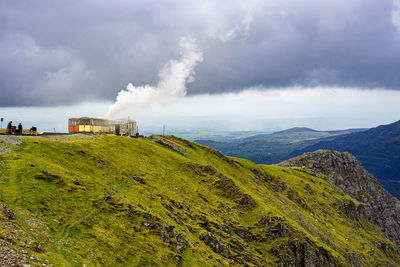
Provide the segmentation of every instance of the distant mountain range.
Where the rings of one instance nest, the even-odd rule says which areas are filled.
[[[281,141],[290,143],[327,137],[346,134],[368,130],[367,128],[351,129],[342,130],[324,131],[320,131],[305,127],[296,127],[285,130],[276,132],[270,134],[263,134],[242,138],[235,142],[245,142],[258,140],[273,141]]]
[[[304,127],[297,127],[273,133],[271,134],[261,134],[229,141],[200,140],[196,140],[196,142],[216,149],[228,155],[236,157],[245,158],[257,163],[264,164],[274,164],[282,161],[288,159],[288,155],[294,151],[302,149],[317,142],[322,138],[331,137],[346,134],[364,131],[368,129],[352,129],[329,131],[320,131]]]
[[[341,134],[345,134],[350,133],[364,131],[369,129],[367,128],[357,128],[353,129],[337,130],[324,131],[320,131],[305,127],[294,127],[289,129],[281,131],[278,131],[272,134],[278,134],[297,133],[311,132],[320,133],[328,133],[334,135]]]
[[[344,152],[349,152],[358,158],[366,169],[374,175],[390,193],[400,199],[400,121],[391,124],[379,126],[371,129],[351,129],[339,131],[317,131],[313,129],[302,127],[298,127],[265,135],[258,135],[241,139],[234,142],[217,142],[205,140],[196,141],[202,144],[209,146],[231,156],[249,159],[257,163],[266,164],[274,164],[299,155],[321,149],[326,149]]]

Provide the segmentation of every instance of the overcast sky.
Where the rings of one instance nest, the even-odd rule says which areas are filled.
[[[86,0],[79,1],[45,0],[38,1],[6,0],[0,2],[0,70],[1,106],[70,104],[79,101],[103,99],[114,100],[117,93],[130,82],[136,85],[157,83],[159,67],[172,58],[177,57],[179,52],[178,39],[182,36],[193,36],[205,59],[196,68],[196,81],[188,85],[188,94],[195,94],[234,91],[253,86],[275,87],[328,85],[367,88],[377,88],[400,89],[400,3],[390,0],[340,0],[332,1],[310,0],[228,1],[174,1],[128,0],[108,1]]]
[[[181,37],[193,38],[202,57],[194,68],[195,81],[186,84],[187,96],[238,92],[256,87],[260,90],[290,90],[287,88],[340,88],[344,90],[400,90],[400,0],[346,0],[324,1],[319,0],[219,1],[182,1],[122,0],[110,1],[84,0],[80,1],[46,0],[37,1],[5,0],[0,2],[0,107],[69,105],[97,101],[115,101],[118,93],[131,83],[135,86],[158,84],[160,70],[172,59],[179,59],[182,52],[179,43]]]

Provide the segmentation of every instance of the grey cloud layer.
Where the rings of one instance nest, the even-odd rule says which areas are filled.
[[[65,104],[100,99],[114,100],[118,92],[131,82],[135,85],[156,83],[159,68],[171,58],[179,58],[178,38],[188,35],[196,38],[205,60],[196,67],[196,81],[187,86],[189,94],[209,93],[239,90],[244,87],[259,86],[269,87],[333,85],[367,88],[379,87],[400,90],[400,28],[399,1],[379,0],[356,0],[320,1],[314,0],[272,1],[114,1],[0,1],[0,106]]]

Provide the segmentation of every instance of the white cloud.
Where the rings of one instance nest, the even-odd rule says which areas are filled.
[[[240,22],[240,23],[234,26],[226,31],[219,34],[219,38],[221,42],[227,42],[234,39],[238,37],[238,36],[247,37],[249,33],[251,24],[253,20],[252,14],[249,11]]]
[[[84,1],[2,1],[0,13],[0,75],[2,90],[0,105],[47,105],[75,103],[77,94],[80,101],[111,100],[129,82],[135,85],[147,84],[156,85],[158,67],[171,58],[176,58],[179,53],[175,40],[180,36],[190,35],[198,39],[198,45],[204,54],[204,62],[196,68],[196,81],[187,86],[189,93],[237,91],[244,87],[262,85],[266,87],[300,85],[304,86],[325,85],[396,88],[400,80],[397,70],[400,65],[400,53],[399,38],[393,38],[394,26],[399,27],[399,0],[339,0],[333,1],[299,0],[290,1],[274,0],[265,1],[259,0],[205,1],[178,1],[174,0],[160,1]]]
[[[393,0],[393,8],[391,16],[392,22],[392,23],[399,33],[400,33],[400,0]]]

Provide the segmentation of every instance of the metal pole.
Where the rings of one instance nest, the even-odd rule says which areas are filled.
[[[165,134],[165,124],[163,124],[163,137]]]

